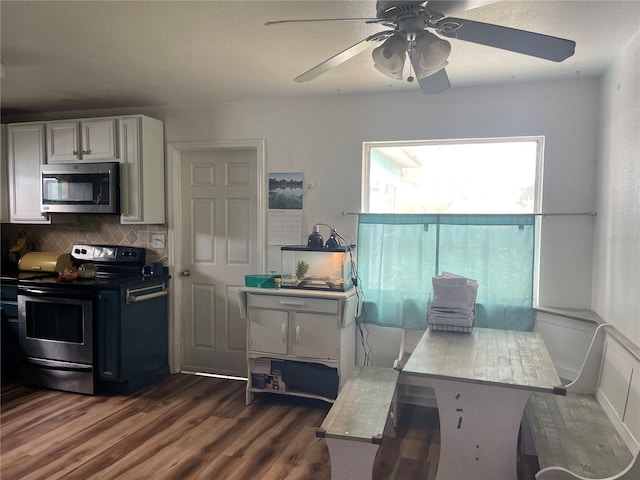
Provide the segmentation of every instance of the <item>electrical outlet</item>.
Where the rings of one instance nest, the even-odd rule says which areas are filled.
[[[164,249],[165,247],[165,235],[159,234],[155,234],[153,235],[152,236],[151,243],[151,247],[157,249]]]

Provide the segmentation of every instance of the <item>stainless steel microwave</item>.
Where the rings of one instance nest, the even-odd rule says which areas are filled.
[[[106,163],[88,163],[84,164],[76,163],[42,165],[40,170],[41,188],[41,212],[46,213],[95,213],[120,214],[119,164],[114,162]]]

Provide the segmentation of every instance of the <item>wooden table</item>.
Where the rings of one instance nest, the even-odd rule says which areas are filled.
[[[517,480],[517,449],[519,429],[525,405],[532,391],[566,394],[541,336],[537,333],[481,328],[474,328],[471,334],[427,330],[412,353],[403,370],[404,374],[420,378],[423,383],[434,388],[439,409],[441,444],[437,480],[485,479]]]

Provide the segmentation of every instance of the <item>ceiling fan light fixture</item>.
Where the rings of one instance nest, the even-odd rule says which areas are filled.
[[[443,63],[431,69],[423,69],[419,67],[415,71],[415,75],[418,80],[421,80],[432,75],[436,73],[447,66],[448,65],[448,61],[444,61]]]
[[[372,55],[374,65],[377,70],[394,79],[402,79],[402,75],[408,44],[407,40],[402,35],[396,34],[390,37],[381,45],[373,50]]]
[[[401,69],[400,71],[396,72],[385,71],[377,65],[374,64],[374,66],[378,71],[391,78],[397,80],[402,80],[403,78],[403,70]]]
[[[417,64],[421,70],[434,72],[444,67],[451,52],[451,44],[446,40],[442,39],[435,35],[427,31],[422,31],[417,37],[415,41],[415,52],[417,56]]]

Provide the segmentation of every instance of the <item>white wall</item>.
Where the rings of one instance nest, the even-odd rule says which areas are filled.
[[[611,323],[636,344],[640,346],[640,87],[640,33],[638,33],[620,53],[618,60],[608,71],[603,80],[602,95],[602,125],[601,160],[598,166],[598,189],[597,204],[598,214],[595,231],[592,309],[606,321]]]
[[[356,217],[342,215],[342,211],[353,212],[360,210],[362,142],[371,141],[545,135],[544,197],[543,210],[547,212],[586,212],[595,210],[595,197],[599,118],[599,80],[581,79],[575,81],[460,89],[452,89],[438,96],[425,97],[416,92],[375,95],[360,95],[239,102],[199,108],[172,108],[157,112],[165,118],[167,141],[267,138],[267,171],[302,171],[306,182],[312,181],[316,185],[304,199],[304,234],[310,233],[312,224],[319,222],[334,225],[341,233],[354,237],[357,229]],[[543,305],[573,308],[590,308],[594,217],[546,217],[542,221],[539,276],[542,281],[537,300]],[[399,343],[399,333],[392,329],[369,326],[368,331],[374,362],[379,365],[391,365]],[[279,270],[280,255],[277,248],[270,248],[268,270]]]
[[[583,212],[595,210],[596,169],[598,148],[599,108],[599,83],[598,79],[578,78],[570,81],[450,89],[436,96],[423,96],[417,91],[382,94],[345,95],[238,102],[198,106],[178,106],[120,111],[82,112],[61,115],[51,114],[48,118],[63,118],[131,113],[141,113],[165,120],[165,138],[166,142],[211,141],[265,138],[267,147],[266,172],[287,171],[303,172],[305,181],[316,185],[304,199],[303,235],[309,234],[312,224],[320,222],[333,225],[346,236],[356,237],[357,217],[341,215],[343,211],[356,212],[360,210],[362,141],[379,141],[545,135],[544,198],[543,210],[547,212]],[[539,303],[546,306],[589,309],[591,305],[593,244],[593,217],[546,217],[542,222]],[[386,364],[397,349],[397,332],[371,328],[370,342],[374,347],[374,356]],[[267,270],[278,270],[280,257],[278,248],[270,248]]]
[[[416,92],[370,95],[358,95],[227,103],[212,107],[167,109],[160,112],[165,119],[167,141],[267,138],[267,171],[302,171],[306,182],[311,181],[316,185],[305,197],[303,234],[310,233],[312,224],[319,222],[334,225],[341,233],[355,237],[357,225],[355,217],[345,217],[340,213],[360,211],[362,141],[371,141],[545,135],[544,201],[543,210],[549,212],[587,212],[595,209],[595,195],[598,128],[598,80],[582,79],[578,81],[461,89],[452,89],[440,95],[425,97]],[[539,304],[575,308],[590,308],[592,271],[593,217],[546,217],[542,222]],[[279,270],[279,252],[272,248],[269,258],[269,270]]]

